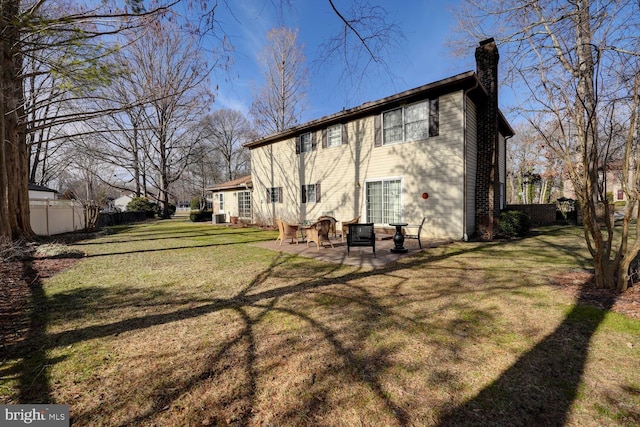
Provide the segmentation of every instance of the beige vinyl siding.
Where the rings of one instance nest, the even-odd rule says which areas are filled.
[[[253,202],[254,221],[260,224],[275,224],[275,218],[282,218],[288,221],[293,221],[297,216],[292,216],[287,212],[295,202],[297,195],[292,192],[289,183],[295,176],[295,162],[297,157],[295,153],[295,139],[288,139],[251,150],[251,165],[253,185],[252,204]],[[274,187],[282,187],[283,193],[283,203],[269,203],[266,190]]]
[[[214,214],[226,214],[226,219],[229,220],[230,216],[238,216],[238,207],[237,190],[225,190],[214,193]],[[223,208],[221,211],[219,208],[219,194],[223,194]]]
[[[370,172],[373,151],[374,125],[373,117],[368,117],[347,123],[348,144],[344,144],[334,147],[321,148],[318,154],[317,164],[318,168],[311,177],[322,181],[322,202],[312,212],[314,218],[325,212],[331,212],[339,220],[350,220],[358,215],[362,217],[361,204],[364,188],[364,181]]]
[[[420,141],[397,144],[375,148],[373,154],[367,179],[394,177],[403,177],[404,191],[404,220],[409,223],[419,223],[423,217],[428,217],[424,234],[426,238],[454,237],[460,238],[463,225],[463,160],[462,91],[440,96],[440,135]],[[422,193],[428,193],[429,197],[426,201],[421,198]]]
[[[254,190],[252,197],[256,221],[273,222],[272,217],[281,217],[288,221],[313,220],[325,212],[332,211],[338,221],[349,220],[360,214],[361,221],[367,221],[365,205],[365,182],[391,178],[401,178],[403,182],[404,220],[410,223],[419,223],[425,215],[428,219],[424,238],[437,237],[461,238],[463,225],[464,158],[463,91],[440,96],[440,135],[420,141],[402,143],[374,148],[374,115],[347,123],[348,143],[334,147],[323,148],[321,143],[322,129],[316,132],[317,150],[295,155],[295,137],[253,149],[251,155]],[[300,185],[321,183],[321,198],[319,203],[300,204]],[[282,204],[268,204],[265,199],[265,188],[282,186],[284,195]],[[422,193],[429,193],[429,198],[425,200],[421,198]]]
[[[311,152],[296,154],[294,138],[254,149],[251,156],[254,181],[254,196],[253,201],[255,216],[266,221],[274,216],[283,218],[289,221],[313,220],[326,212],[332,212],[337,219],[342,220],[350,219],[359,214],[360,202],[360,189],[356,184],[356,176],[363,174],[362,169],[366,168],[373,146],[373,121],[363,120],[348,123],[349,144],[344,144],[336,147],[322,148],[320,141],[322,131],[318,131],[316,137],[319,142],[316,150]],[[320,203],[301,204],[301,185],[321,183]],[[283,204],[267,204],[263,194],[266,188],[283,186]]]
[[[475,202],[476,184],[477,162],[477,107],[467,96],[466,105],[466,180],[466,198],[465,202],[466,210],[466,230],[464,231],[468,237],[473,235],[476,231],[475,222]]]

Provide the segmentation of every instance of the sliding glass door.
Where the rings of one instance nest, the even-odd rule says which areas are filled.
[[[394,178],[396,179],[384,179],[377,181],[370,181],[366,182],[366,214],[367,222],[372,222],[376,224],[387,224],[402,221],[402,179]]]

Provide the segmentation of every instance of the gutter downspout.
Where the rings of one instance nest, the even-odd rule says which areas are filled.
[[[479,86],[479,82],[477,79],[473,87],[463,91],[463,164],[463,233],[462,240],[466,242],[469,238],[467,231],[467,215],[468,211],[467,198],[467,151],[468,137],[467,116],[468,112],[467,105],[468,93],[476,90]],[[477,139],[476,144],[477,146]]]
[[[504,139],[504,156],[505,174],[504,178],[505,178],[504,188],[505,192],[503,196],[504,197],[503,202],[504,200],[504,208],[508,207],[507,206],[507,181],[508,177],[507,152],[507,141],[513,137],[515,136],[513,135],[509,135],[511,136],[505,136]]]

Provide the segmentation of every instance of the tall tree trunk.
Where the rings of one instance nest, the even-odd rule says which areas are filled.
[[[0,176],[0,237],[12,239],[12,232],[9,208],[10,204],[9,165],[9,158],[11,146],[11,125],[10,121],[11,111],[12,85],[15,75],[12,54],[12,45],[17,39],[16,28],[11,23],[13,18],[17,15],[18,9],[17,1],[7,0],[0,0],[0,28],[3,28],[3,35],[0,39],[0,129]]]
[[[162,206],[161,217],[166,219],[170,217],[169,210],[169,180],[170,170],[168,162],[167,151],[168,151],[166,141],[164,127],[160,133],[160,140],[161,138],[160,147],[160,191],[159,198]]]
[[[0,87],[2,91],[2,125],[3,149],[0,155],[0,190],[2,197],[0,212],[0,232],[2,236],[12,239],[33,234],[31,230],[28,193],[28,154],[25,136],[25,129],[19,118],[24,114],[24,94],[20,75],[22,67],[22,57],[16,49],[20,44],[20,37],[19,30],[15,25],[19,12],[19,0],[0,0],[0,28],[4,28],[0,41]]]
[[[597,111],[595,91],[595,66],[593,54],[590,6],[591,0],[580,0],[576,5],[576,49],[578,66],[578,96],[576,103],[578,134],[582,136],[581,146],[583,150],[582,157],[585,174],[583,197],[581,203],[585,217],[584,225],[587,239],[593,243],[589,245],[593,257],[596,282],[598,288],[613,288],[614,284],[612,266],[610,261],[611,247],[611,239],[604,239],[597,215],[599,202],[598,181],[598,173],[599,169]],[[609,220],[608,209],[605,201],[605,212],[604,219],[611,237],[611,225]]]
[[[4,136],[6,135],[5,118],[5,94],[6,92],[3,78],[0,95],[0,135],[3,139],[0,142],[0,240],[11,237],[11,230],[9,226],[8,197],[8,177],[6,165],[6,144]]]

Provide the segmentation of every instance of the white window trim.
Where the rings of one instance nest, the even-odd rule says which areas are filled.
[[[342,124],[336,124],[334,125],[328,126],[326,129],[327,135],[327,139],[326,143],[328,148],[338,147],[338,146],[342,145]],[[331,144],[331,139],[329,133],[329,129],[331,129],[332,128],[336,128],[338,129],[339,137],[338,142],[334,144]]]
[[[300,134],[300,153],[305,153],[312,152],[313,150],[313,136],[311,132],[307,132]],[[306,136],[304,135],[308,135],[309,139],[309,150],[304,150],[303,136]]]
[[[236,193],[237,199],[238,216],[242,218],[251,218],[252,208],[251,204],[252,204],[251,198],[252,196],[251,191],[247,190],[243,190]],[[245,212],[240,212],[240,204],[241,196],[247,194],[249,194],[249,198],[248,209],[250,214],[251,215],[247,216],[241,215]]]
[[[429,99],[425,99],[425,100],[403,105],[402,106],[383,111],[381,114],[381,130],[382,146],[388,146],[392,145],[425,140],[429,138],[429,126],[430,104]],[[427,137],[424,139],[411,140],[407,141],[406,135],[405,108],[409,106],[420,104],[421,103],[426,104],[426,110],[427,108],[426,117],[426,131]],[[385,137],[385,127],[384,114],[393,111],[401,109],[402,119],[402,140],[393,142],[386,142]]]
[[[404,201],[406,189],[405,188],[405,181],[403,176],[388,176],[386,177],[372,178],[364,180],[363,191],[363,195],[362,200],[361,211],[364,215],[365,219],[363,222],[371,222],[367,216],[367,196],[366,192],[367,184],[371,182],[375,182],[396,180],[400,180],[401,189],[400,200],[400,220],[401,222],[405,221],[405,203]],[[374,223],[374,225],[381,226],[388,226],[388,223]]]
[[[317,184],[303,184],[304,189],[306,196],[306,201],[302,202],[302,200],[301,199],[301,203],[306,204],[313,204],[317,203],[317,194],[316,192],[317,188]],[[310,201],[308,196],[310,187],[314,188],[313,189],[314,198],[313,201]]]

